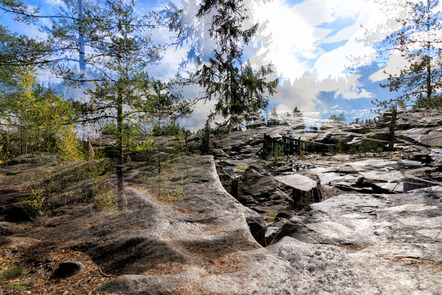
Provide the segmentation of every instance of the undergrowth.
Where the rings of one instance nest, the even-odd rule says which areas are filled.
[[[49,166],[37,167],[33,169],[26,169],[12,176],[17,180],[24,178],[28,180],[27,184],[23,186],[22,192],[26,195],[20,199],[26,207],[29,213],[34,216],[44,215],[49,209],[53,209],[54,205],[59,206],[63,205],[63,202],[52,202],[52,200],[60,195],[70,196],[77,201],[92,201],[97,210],[116,210],[117,199],[114,193],[114,190],[110,183],[96,182],[92,190],[94,195],[92,198],[84,198],[77,196],[71,194],[85,194],[82,190],[73,191],[69,194],[67,194],[76,184],[95,179],[106,178],[108,174],[113,171],[113,166],[109,159],[99,159],[101,160],[79,161],[62,161]],[[65,200],[64,205],[68,203],[73,203],[69,200]]]
[[[33,285],[34,281],[33,279],[28,279],[23,277],[29,272],[26,268],[20,265],[18,265],[17,261],[5,258],[2,250],[0,247],[0,283],[8,290],[17,292],[21,293],[29,289]],[[1,291],[0,294],[4,294]]]
[[[161,163],[161,169],[157,169],[157,173],[146,173],[141,176],[142,183],[147,186],[150,192],[158,199],[164,201],[172,201],[182,199],[184,196],[184,178],[182,177],[177,178],[175,176],[178,170],[178,167],[173,160],[169,160]]]

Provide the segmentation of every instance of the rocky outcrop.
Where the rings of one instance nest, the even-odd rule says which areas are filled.
[[[322,167],[309,169],[305,170],[318,176],[323,187],[336,187],[343,191],[348,191],[364,193],[397,193],[406,192],[414,189],[442,185],[437,175],[439,175],[438,167],[426,167],[418,161],[402,160],[368,159],[364,160],[345,163],[331,163],[328,168]]]
[[[238,194],[237,198],[242,204],[261,212],[266,212],[267,210],[275,212],[286,210],[292,208],[293,204],[293,199],[283,189],[272,175],[264,175],[249,167],[239,179],[238,186]]]
[[[368,253],[331,245],[306,243],[290,237],[284,237],[280,242],[268,248],[269,252],[290,263],[293,273],[293,280],[296,280],[297,288],[292,294],[387,294],[401,295],[406,294],[412,295],[417,294],[438,294],[441,285],[437,277],[439,273],[431,267],[416,267],[409,265],[414,262],[402,261],[396,261],[377,257],[372,253]],[[423,261],[416,258],[417,264]]]
[[[306,211],[293,218],[284,225],[274,240],[275,243],[287,235],[307,243],[328,244],[347,246],[367,252],[381,251],[378,256],[386,255],[390,258],[407,257],[430,260],[436,263],[440,263],[442,259],[441,253],[436,253],[442,238],[439,234],[442,220],[441,209],[442,187],[433,187],[402,194],[377,195],[363,194],[347,194],[334,197],[320,203],[310,205]]]
[[[317,180],[311,179],[314,177],[309,177],[299,174],[289,174],[287,175],[277,176],[276,179],[280,182],[289,187],[291,191],[290,195],[294,203],[293,208],[298,210],[302,209],[311,203],[320,202],[322,199],[320,184]]]
[[[192,156],[178,159],[169,165],[167,173],[159,175],[146,163],[133,163],[127,168],[125,192],[128,200],[128,209],[121,211],[95,211],[93,203],[70,203],[56,214],[40,219],[35,226],[22,227],[16,237],[14,227],[7,222],[0,225],[12,234],[1,242],[17,249],[22,244],[32,244],[33,249],[41,251],[56,245],[62,249],[87,254],[100,268],[100,273],[114,275],[115,279],[103,284],[95,290],[115,294],[309,294],[438,294],[440,287],[440,244],[441,188],[429,188],[404,194],[351,194],[336,196],[320,203],[313,204],[296,217],[280,214],[281,219],[291,219],[278,232],[273,244],[266,248],[260,246],[250,232],[251,223],[256,225],[255,237],[261,235],[265,227],[259,215],[243,206],[223,189],[216,173],[215,162],[211,156]],[[162,185],[159,189],[150,183],[154,178]],[[271,238],[272,227],[263,238]],[[346,167],[341,173],[352,170]]]

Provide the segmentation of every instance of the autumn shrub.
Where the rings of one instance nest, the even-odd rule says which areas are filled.
[[[64,160],[84,160],[84,154],[83,149],[77,137],[77,135],[74,129],[65,129],[60,132],[57,138],[57,153],[60,158]]]

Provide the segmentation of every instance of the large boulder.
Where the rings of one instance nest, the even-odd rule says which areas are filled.
[[[428,146],[433,147],[442,147],[442,128],[440,128],[438,129],[433,131],[425,135],[424,135],[420,138],[422,143]]]
[[[282,183],[286,186],[291,190],[290,195],[293,200],[295,209],[302,209],[311,203],[318,202],[322,199],[321,191],[319,182],[309,177],[299,174],[292,174],[288,175],[277,176],[275,179]]]
[[[286,210],[290,210],[293,206],[293,199],[274,177],[268,174],[261,174],[252,168],[248,168],[239,180],[238,187],[238,199],[241,203],[258,211],[263,213],[266,212],[277,212]]]

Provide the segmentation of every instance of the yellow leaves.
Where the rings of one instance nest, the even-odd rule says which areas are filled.
[[[30,67],[21,68],[18,78],[19,91],[13,99],[11,113],[9,120],[14,122],[20,126],[25,134],[26,142],[22,143],[32,147],[32,149],[41,149],[47,151],[53,150],[57,148],[53,140],[65,129],[69,129],[73,128],[72,118],[73,112],[71,103],[53,91],[40,85],[37,81],[35,71]],[[71,155],[67,158],[75,157]],[[66,152],[68,155],[73,153]]]
[[[68,129],[62,130],[59,134],[57,138],[57,148],[59,157],[64,160],[70,160],[68,159],[79,160],[83,160],[84,156],[81,150],[81,146],[76,133],[74,129],[70,128]]]

